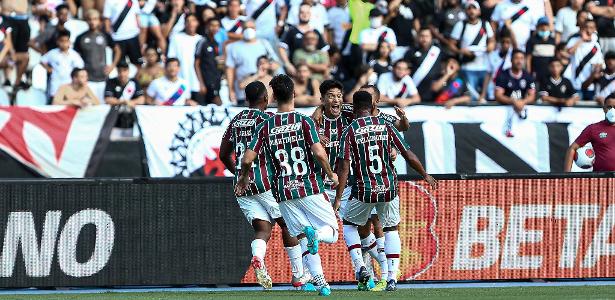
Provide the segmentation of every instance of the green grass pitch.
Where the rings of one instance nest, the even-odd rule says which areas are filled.
[[[615,299],[615,286],[556,286],[552,287],[518,287],[496,288],[457,288],[435,289],[401,289],[395,292],[362,292],[346,290],[334,290],[332,295],[328,299],[431,299],[467,299],[471,300],[494,299]],[[37,295],[0,295],[0,300],[11,299],[19,300],[23,299],[42,300],[105,300],[109,299],[136,300],[181,300],[204,299],[265,299],[269,300],[280,299],[317,299],[316,293],[310,293],[291,291],[264,291],[260,292],[248,291],[239,291],[235,292],[195,292],[137,293],[69,294]]]

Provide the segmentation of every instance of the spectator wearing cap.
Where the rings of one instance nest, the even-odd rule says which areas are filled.
[[[299,23],[295,26],[289,26],[282,36],[279,45],[280,58],[283,63],[287,73],[292,76],[296,74],[296,69],[292,62],[296,50],[304,47],[304,39],[306,34],[310,32],[316,35],[317,39],[316,49],[320,50],[327,51],[329,46],[326,43],[321,33],[316,30],[310,25],[311,13],[310,5],[306,4],[301,4],[298,11],[299,17]]]
[[[462,65],[461,69],[463,74],[468,81],[473,101],[485,102],[486,98],[487,88],[489,84],[487,54],[495,49],[495,42],[494,33],[489,23],[480,19],[481,10],[478,2],[472,0],[465,3],[467,19],[456,24],[451,34],[451,40],[449,44],[452,48],[453,52],[457,54]]]
[[[533,75],[537,82],[545,82],[549,75],[549,63],[554,58],[556,45],[555,40],[549,29],[549,21],[547,17],[542,17],[537,21],[536,30],[530,39],[528,40],[526,54],[527,52],[526,60],[527,58],[526,67],[528,72]]]
[[[226,68],[226,76],[229,86],[229,98],[232,103],[242,105],[245,101],[245,94],[243,90],[239,88],[239,83],[248,76],[257,72],[257,62],[259,57],[265,56],[274,62],[276,70],[279,66],[279,60],[277,55],[269,43],[262,39],[256,37],[255,23],[250,20],[244,22],[243,32],[244,40],[229,44],[226,50],[226,58],[225,62]]]
[[[52,105],[69,105],[82,108],[92,105],[99,105],[100,101],[88,86],[88,75],[86,70],[81,68],[74,68],[70,73],[71,82],[60,86],[54,96],[52,103]]]
[[[383,14],[379,9],[375,8],[370,11],[369,17],[370,23],[370,27],[361,31],[359,38],[359,44],[364,53],[368,56],[364,58],[365,62],[369,61],[375,53],[380,42],[385,41],[391,46],[391,50],[394,51],[397,44],[396,36],[394,31],[383,23],[384,19]]]
[[[599,78],[596,81],[596,93],[595,100],[601,105],[603,104],[605,99],[611,94],[615,93],[615,51],[611,51],[605,54],[605,63],[606,67]]]
[[[603,52],[615,51],[615,8],[613,0],[599,0],[595,1],[591,1],[587,2],[587,9],[596,19],[598,34]]]
[[[310,70],[313,78],[321,82],[325,79],[324,78],[329,76],[329,57],[327,52],[318,48],[319,38],[315,31],[311,31],[304,34],[303,47],[295,51],[292,62],[295,66],[301,64],[306,64]]]
[[[583,6],[584,0],[570,0],[569,5],[558,10],[555,20],[555,37],[556,43],[565,42],[574,34],[578,32],[579,28],[576,22],[578,12],[582,10]]]
[[[133,108],[137,105],[144,104],[144,92],[143,90],[137,81],[129,76],[129,65],[125,62],[121,62],[117,65],[118,77],[107,80],[106,88],[104,94],[104,99],[106,104],[117,106],[125,106]]]
[[[101,21],[100,14],[97,10],[91,9],[86,14],[86,19],[89,27],[88,31],[78,36],[74,44],[75,51],[80,54],[84,61],[86,71],[88,72],[89,84],[90,88],[99,99],[104,99],[105,91],[105,84],[108,76],[118,63],[121,57],[121,50],[119,46],[114,43],[110,35],[101,31]],[[107,65],[106,48],[109,47],[113,49],[113,61]]]
[[[493,28],[499,28],[500,30],[505,27],[510,27],[512,32],[514,32],[518,48],[525,51],[527,42],[530,37],[530,33],[535,29],[535,25],[537,18],[535,14],[532,10],[532,6],[521,0],[510,0],[508,1],[503,1],[497,4],[491,17]],[[534,1],[544,1],[542,0],[531,0]]]
[[[569,67],[570,71],[566,73],[576,90],[580,93],[583,100],[589,100],[594,99],[595,91],[594,81],[600,76],[604,62],[603,52],[594,34],[596,30],[596,25],[595,20],[587,19],[580,29],[580,38],[572,38],[568,43],[568,51],[571,55],[571,59]]]

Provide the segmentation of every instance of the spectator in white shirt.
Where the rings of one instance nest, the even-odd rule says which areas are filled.
[[[381,103],[403,107],[414,104],[420,103],[421,99],[416,87],[410,75],[410,67],[408,62],[404,60],[398,60],[393,66],[393,71],[381,75],[378,79],[377,87],[382,93],[380,100]]]
[[[157,105],[170,106],[197,105],[198,103],[190,98],[190,93],[188,89],[188,83],[183,79],[178,76],[180,68],[180,63],[178,59],[174,58],[168,58],[165,64],[165,75],[152,81],[147,90],[146,95],[148,99],[147,103],[153,103]]]
[[[580,32],[580,37],[577,39],[571,39],[568,44],[569,49],[568,51],[571,55],[571,59],[569,67],[571,69],[566,74],[576,90],[577,90],[584,100],[594,99],[595,88],[594,83],[595,74],[600,74],[604,65],[604,59],[600,44],[598,43],[596,33],[596,24],[594,20],[586,20],[582,26]]]
[[[199,93],[200,89],[200,84],[194,66],[196,46],[202,38],[202,36],[196,33],[199,24],[196,15],[192,14],[187,14],[185,18],[185,27],[184,31],[172,35],[167,56],[170,58],[177,58],[180,62],[180,70],[179,77],[187,81],[188,85],[188,89],[191,93],[191,99],[197,101],[202,97]]]
[[[299,24],[299,9],[302,4],[306,4],[310,5],[311,11],[311,17],[309,21],[309,25],[326,37],[327,35],[326,28],[329,28],[330,22],[328,15],[327,10],[322,4],[315,0],[304,0],[302,1],[298,1],[298,5],[291,5],[286,23],[288,24],[295,25]]]
[[[382,12],[379,9],[375,8],[369,12],[370,28],[364,29],[359,36],[359,44],[361,48],[367,55],[365,61],[371,60],[377,49],[379,43],[383,41],[388,42],[393,52],[397,44],[396,36],[393,30],[383,24],[384,17]]]
[[[277,44],[277,35],[281,33],[285,23],[288,13],[288,11],[285,0],[245,0],[243,2],[245,6],[245,11],[247,18],[251,19],[255,22],[257,37],[268,40],[273,45]]]
[[[568,40],[571,36],[579,31],[579,28],[576,22],[578,13],[583,7],[584,0],[570,0],[570,5],[562,8],[558,11],[555,20],[555,30],[556,34],[555,37],[556,43],[564,42]]]
[[[138,18],[140,10],[138,0],[105,0],[104,5],[103,17],[105,18],[105,31],[111,34],[113,39],[120,48],[122,52],[121,59],[129,58],[131,62],[139,68],[143,61],[139,39],[140,30]]]
[[[505,27],[506,23],[510,23],[511,31],[514,32],[518,48],[525,51],[526,44],[530,36],[531,31],[535,30],[535,27],[537,20],[535,13],[531,10],[532,6],[526,4],[520,0],[510,0],[508,1],[503,1],[496,6],[491,17],[493,24],[493,28],[501,28]],[[542,0],[534,0],[538,2]]]
[[[352,28],[352,26],[348,7],[347,6],[347,0],[337,0],[336,5],[328,10],[328,16],[330,23],[330,27],[332,31],[332,38],[329,42],[337,47],[337,49],[343,49],[344,47],[343,43],[346,32]]]
[[[58,38],[57,40],[58,48],[53,49],[46,53],[41,59],[41,63],[48,73],[50,73],[48,89],[47,89],[49,97],[53,97],[56,93],[60,85],[66,84],[71,82],[71,73],[74,68],[84,68],[84,61],[78,53],[70,47],[70,33],[65,30],[58,32]]]
[[[243,38],[242,34],[243,30],[242,25],[246,18],[245,16],[241,15],[241,0],[229,0],[227,6],[227,16],[221,19],[221,24],[224,29],[227,33],[229,40],[234,41],[240,40]]]

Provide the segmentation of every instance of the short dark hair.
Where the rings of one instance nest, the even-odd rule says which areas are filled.
[[[171,64],[170,63],[176,62],[179,65],[181,65],[180,61],[178,60],[180,59],[174,58],[168,58],[165,63],[165,67],[167,67]]]
[[[125,61],[121,61],[116,65],[118,66],[116,66],[118,70],[121,69],[129,69],[129,66],[127,62]]]
[[[267,94],[267,89],[265,85],[260,81],[253,81],[247,85],[245,89],[246,99],[250,104],[254,104],[264,100]]]
[[[71,34],[70,33],[68,30],[58,30],[56,34],[56,39],[59,39],[63,37],[66,37],[70,39]]]
[[[366,84],[362,86],[361,85],[360,89],[369,89],[373,90],[379,100],[381,94],[379,90],[376,85],[370,84]]]
[[[522,54],[524,56],[527,54],[523,51],[519,49],[514,49],[512,52],[511,57],[513,57],[517,54]]]
[[[289,76],[284,74],[274,76],[268,85],[272,88],[274,99],[279,103],[287,103],[293,100],[294,92],[294,82]]]
[[[394,68],[398,66],[399,65],[397,64],[404,63],[409,67],[411,66],[410,62],[404,59],[400,59],[396,61],[395,61],[393,65]]]
[[[329,91],[335,88],[339,89],[342,93],[344,92],[343,85],[342,83],[336,80],[332,80],[330,79],[328,80],[324,80],[321,84],[319,88],[320,94],[323,96]]]
[[[563,65],[563,63],[560,59],[553,57],[555,58],[550,59],[549,64],[551,64],[557,62]]]
[[[71,74],[71,78],[74,78],[78,76],[79,72],[83,71],[87,71],[85,69],[81,68],[75,68],[71,71],[70,76]]]
[[[615,59],[615,51],[611,51],[607,52],[604,56],[604,60],[606,60]]]
[[[356,111],[367,110],[371,111],[373,107],[372,102],[372,98],[370,94],[368,92],[364,91],[359,91],[353,94],[353,102],[354,110]]]
[[[606,106],[607,105],[607,101],[612,100],[614,100],[615,102],[615,92],[613,93],[612,93],[608,96],[605,98],[603,106]]]
[[[555,49],[556,51],[557,52],[565,50],[567,50],[567,46],[565,42],[559,42],[561,43],[557,44]]]
[[[64,4],[59,4],[61,5],[56,6],[55,10],[56,12],[60,12],[60,11],[65,9],[68,10],[69,10],[69,9],[68,5]]]

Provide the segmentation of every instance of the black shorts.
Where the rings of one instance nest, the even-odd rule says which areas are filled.
[[[134,38],[126,40],[120,41],[115,41],[119,46],[121,50],[121,59],[125,60],[128,56],[128,58],[132,64],[139,65],[143,64],[143,58],[140,49],[141,49],[138,37],[134,37]]]
[[[12,40],[15,52],[19,53],[28,52],[29,47],[28,45],[30,38],[30,27],[27,19],[14,18],[12,17],[7,17],[11,26],[12,30],[11,35],[12,33]]]

